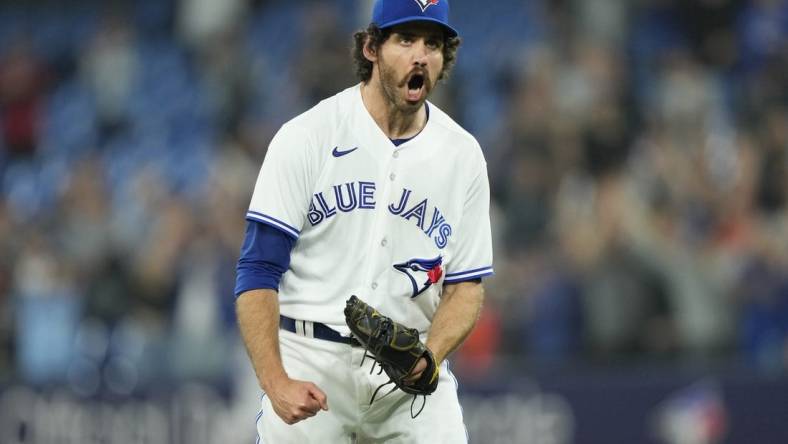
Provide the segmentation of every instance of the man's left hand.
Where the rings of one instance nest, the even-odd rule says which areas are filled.
[[[406,383],[410,384],[414,382],[420,378],[423,372],[427,367],[427,363],[426,359],[422,357],[417,362],[409,376],[404,379]]]

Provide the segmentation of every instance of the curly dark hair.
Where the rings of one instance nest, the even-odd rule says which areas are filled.
[[[388,39],[391,34],[391,28],[382,29],[373,23],[371,23],[366,30],[359,30],[354,35],[354,47],[352,53],[356,75],[362,82],[367,83],[371,78],[373,67],[373,63],[366,58],[363,53],[363,49],[367,38],[369,35],[371,47],[377,50]],[[444,66],[438,77],[438,80],[445,79],[456,61],[457,50],[462,40],[458,37],[451,37],[444,32],[443,50]]]

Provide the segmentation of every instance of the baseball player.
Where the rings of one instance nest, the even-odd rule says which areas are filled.
[[[360,83],[327,99],[282,126],[269,145],[248,210],[246,234],[237,269],[236,302],[240,330],[263,392],[257,423],[258,443],[428,442],[457,444],[467,441],[455,380],[445,359],[473,329],[483,300],[482,278],[493,273],[489,210],[489,187],[485,160],[477,140],[426,98],[453,64],[459,42],[457,31],[448,24],[448,0],[376,0],[370,27],[355,34],[355,61]],[[397,390],[370,403],[371,394],[388,378],[372,371],[373,362],[352,337],[342,312],[349,296],[357,295],[397,322],[417,329],[439,366],[437,390],[426,398],[425,408],[413,419],[412,396]],[[426,367],[422,358],[410,373],[415,381]]]

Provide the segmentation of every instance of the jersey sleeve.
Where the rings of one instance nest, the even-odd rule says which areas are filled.
[[[278,290],[282,276],[289,267],[290,259],[290,253],[296,241],[284,232],[265,224],[251,220],[248,221],[244,240],[236,269],[236,282],[235,293],[236,297],[247,291],[257,289],[269,289]]]
[[[489,209],[490,190],[486,167],[484,163],[482,167],[470,185],[464,206],[461,220],[455,240],[455,250],[447,267],[444,283],[454,283],[481,278],[493,274],[492,259],[492,242]]]
[[[310,161],[310,140],[307,132],[294,124],[285,124],[272,139],[260,170],[246,218],[272,226],[297,239],[304,224],[311,198]]]

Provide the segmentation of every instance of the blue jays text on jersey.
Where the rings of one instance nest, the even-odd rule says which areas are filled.
[[[331,186],[331,191],[314,193],[307,216],[311,226],[316,226],[324,221],[337,215],[337,211],[346,213],[356,210],[375,209],[376,205],[375,197],[376,183],[369,181],[355,181]],[[444,248],[448,242],[452,232],[452,228],[438,207],[432,207],[431,217],[428,217],[428,211],[430,207],[428,198],[424,198],[416,203],[417,197],[411,201],[412,190],[403,188],[398,200],[389,204],[387,208],[392,215],[399,216],[406,220],[412,220],[421,231],[433,240],[438,248]]]

